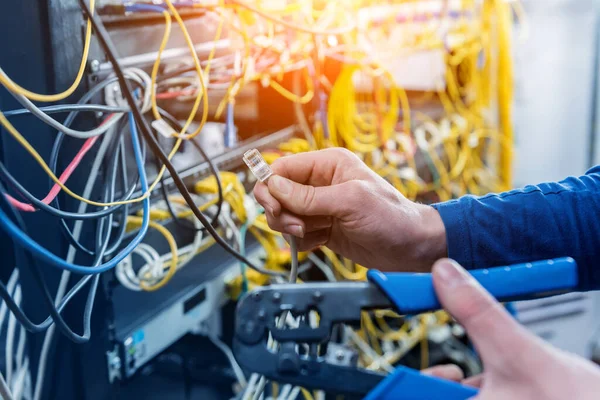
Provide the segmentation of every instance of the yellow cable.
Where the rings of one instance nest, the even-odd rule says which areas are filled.
[[[171,16],[169,12],[165,10],[162,13],[165,19],[165,29],[164,33],[157,55],[156,59],[151,72],[151,103],[152,111],[153,115],[156,120],[161,120],[162,118],[158,110],[156,99],[156,82],[159,69],[161,62],[162,54],[167,44],[170,37],[172,21]]]
[[[79,69],[75,79],[71,86],[61,93],[49,95],[35,93],[28,90],[17,84],[8,77],[0,75],[0,81],[6,88],[14,93],[23,95],[33,101],[46,102],[55,102],[63,100],[75,92],[81,82],[86,69],[87,59],[88,59],[92,32],[92,25],[90,20],[88,17],[86,27],[83,51]],[[95,11],[95,0],[91,0],[89,5],[92,16]]]
[[[207,120],[208,114],[208,94],[206,82],[206,78],[202,70],[193,42],[185,25],[178,11],[173,5],[171,0],[165,0],[166,4],[178,23],[193,60],[200,83],[201,89],[197,94],[196,98],[189,116],[180,133],[174,133],[173,136],[182,139],[188,139],[193,138],[199,134]],[[185,134],[195,117],[201,101],[203,102],[203,112],[201,121],[197,129],[192,134]],[[216,42],[220,36],[222,27],[222,19],[217,29],[215,40],[215,45],[210,52],[213,54],[216,46]],[[179,147],[180,141],[177,141],[175,147]],[[210,66],[210,61],[206,68],[208,70]],[[164,167],[160,170],[165,170]]]
[[[150,221],[148,225],[163,235],[169,245],[172,256],[167,274],[156,284],[150,285],[143,281],[140,282],[140,286],[142,290],[150,292],[158,290],[165,286],[172,278],[177,270],[178,258],[178,250],[176,242],[170,231],[155,221]],[[130,216],[127,219],[127,223],[139,226],[142,224],[142,217]]]
[[[305,399],[306,400],[313,400],[313,396],[311,394],[307,389],[303,388],[301,388],[301,391]]]
[[[29,152],[50,178],[55,183],[67,194],[77,200],[98,207],[108,207],[112,206],[136,203],[146,199],[159,183],[166,169],[163,164],[156,178],[149,188],[148,191],[138,198],[108,203],[98,202],[85,198],[75,193],[62,183],[49,167],[40,155],[6,118],[2,112],[0,112],[0,124]],[[187,43],[193,53],[194,58],[197,63],[196,68],[200,71],[199,75],[201,84],[203,87],[203,92],[206,93],[203,76],[194,46],[179,14],[174,14],[184,34]],[[193,138],[201,129],[206,120],[208,112],[203,113],[203,120],[196,132],[187,136],[178,136],[178,139],[168,156],[169,161],[176,154],[182,142],[182,138]],[[206,71],[209,72],[212,58],[214,57],[215,48],[214,45],[209,56]],[[196,106],[189,115],[188,122],[193,121],[197,108]],[[217,29],[215,43],[220,36],[221,29]],[[160,49],[159,54],[155,63],[160,63]],[[206,99],[205,106],[208,111],[207,96]],[[182,132],[188,130],[185,126]],[[222,28],[222,23],[218,26]]]

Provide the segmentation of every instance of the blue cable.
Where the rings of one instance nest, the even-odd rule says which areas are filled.
[[[125,6],[125,11],[128,12],[142,12],[146,11],[155,12],[161,13],[167,9],[167,8],[166,4],[162,5],[137,4],[131,4]]]
[[[113,258],[108,262],[93,267],[68,263],[61,258],[55,255],[40,245],[32,239],[25,233],[8,217],[4,211],[0,209],[0,228],[10,235],[16,244],[18,244],[26,250],[31,252],[34,257],[55,267],[76,273],[86,275],[102,273],[114,268],[121,261],[131,253],[143,239],[148,230],[149,224],[150,200],[147,196],[143,201],[143,214],[142,225],[137,234],[131,242]],[[148,191],[148,186],[147,179],[141,154],[141,148],[136,125],[131,112],[128,117],[134,154],[140,178],[140,182],[143,194]]]
[[[125,12],[139,12],[150,11],[162,13],[163,11],[168,9],[168,5],[164,4],[156,4],[152,5],[146,4],[129,4],[125,5]],[[196,3],[192,1],[183,1],[179,2],[173,2],[173,6],[176,8],[188,8],[193,7]]]

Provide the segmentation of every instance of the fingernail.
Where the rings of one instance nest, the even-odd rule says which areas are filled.
[[[286,195],[290,194],[292,190],[292,182],[287,179],[281,177],[277,175],[275,175],[270,178],[269,182],[273,187],[276,190],[281,194]]]
[[[451,260],[445,260],[438,262],[436,267],[436,271],[437,275],[441,278],[444,284],[448,287],[454,287],[466,282],[470,279],[470,275],[459,265],[455,262]]]
[[[292,235],[296,237],[303,238],[304,236],[304,231],[302,227],[303,226],[297,225],[288,225],[285,230]]]

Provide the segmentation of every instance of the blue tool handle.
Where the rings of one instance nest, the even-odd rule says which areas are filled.
[[[577,264],[572,258],[561,258],[557,259],[500,267],[469,271],[474,278],[499,301],[506,301],[519,300],[553,294],[574,289],[578,283]],[[368,274],[368,279],[377,285],[392,301],[401,313],[408,314],[415,314],[442,308],[434,290],[431,274],[407,273],[383,273],[371,269]]]
[[[363,400],[441,400],[465,400],[476,396],[478,392],[475,388],[462,385],[458,383],[431,376],[423,375],[418,371],[402,366],[397,366],[395,370],[389,375],[366,396]]]

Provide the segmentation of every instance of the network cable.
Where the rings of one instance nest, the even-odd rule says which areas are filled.
[[[93,267],[68,263],[64,260],[50,252],[34,241],[8,218],[4,211],[0,210],[0,228],[9,234],[18,245],[29,251],[37,258],[55,267],[77,273],[82,274],[97,274],[112,269],[132,251],[142,240],[148,230],[149,222],[150,202],[147,197],[143,202],[143,221],[142,226],[138,233],[131,242],[109,261]],[[131,134],[134,151],[142,188],[145,192],[148,188],[146,178],[136,126],[130,112],[129,117],[131,125]],[[132,96],[131,99],[135,109],[139,112]]]
[[[217,192],[218,198],[217,205],[217,209],[212,219],[211,224],[213,227],[217,227],[219,217],[221,213],[223,202],[223,187],[219,170],[213,161],[195,139],[190,139],[191,143],[208,164],[212,174],[215,178],[217,186]],[[197,230],[198,228],[192,227],[181,222],[181,219],[174,213],[173,208],[166,192],[166,188],[164,184],[164,180],[161,180],[161,191],[168,210],[174,222],[186,229]],[[163,109],[158,108],[158,111],[165,120],[181,132],[183,127],[176,118]],[[157,167],[160,162],[156,159]],[[207,230],[204,228],[200,228],[204,232]]]
[[[129,105],[132,109],[132,113],[136,121],[139,125],[142,134],[151,149],[161,160],[169,172],[176,186],[194,214],[200,221],[217,243],[237,259],[246,263],[249,267],[267,275],[281,276],[286,274],[281,272],[267,270],[256,265],[243,256],[229,245],[225,240],[223,240],[204,215],[196,206],[185,184],[170,161],[167,155],[164,153],[151,132],[151,130],[134,100],[131,88],[123,73],[118,62],[117,53],[101,21],[93,15],[84,0],[79,0],[82,8],[92,22],[95,31],[102,46],[106,52],[109,59],[119,80],[121,88]]]
[[[58,105],[39,107],[39,110],[47,114],[78,112],[91,112],[112,114],[113,113],[125,113],[129,111],[129,108],[112,106],[97,104],[67,104],[63,105]],[[29,109],[24,108],[15,110],[3,111],[3,114],[7,117],[24,116],[32,113]]]

